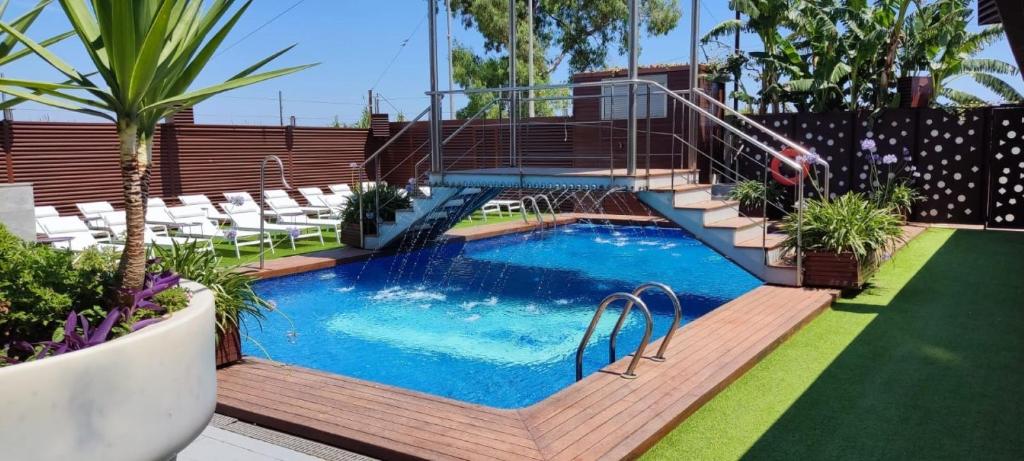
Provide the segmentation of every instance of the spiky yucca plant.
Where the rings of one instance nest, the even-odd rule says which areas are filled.
[[[208,3],[200,0],[60,0],[60,4],[95,67],[97,79],[78,70],[14,27],[0,23],[0,29],[12,36],[70,80],[66,83],[52,83],[5,78],[0,80],[0,92],[51,106],[105,118],[116,123],[120,144],[120,158],[127,225],[125,247],[118,271],[121,289],[133,289],[141,286],[145,272],[144,221],[153,138],[158,121],[181,108],[192,106],[217,94],[299,71],[310,65],[290,67],[261,73],[256,72],[291,48],[287,47],[242,70],[223,83],[200,89],[191,89],[197,78],[250,5],[250,0],[232,12],[235,0],[214,0]]]

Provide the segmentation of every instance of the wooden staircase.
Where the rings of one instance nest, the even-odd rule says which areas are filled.
[[[740,217],[738,202],[713,198],[711,185],[699,184],[686,184],[670,188],[658,188],[635,193],[640,200],[667,218],[693,234],[699,239],[767,283],[789,286],[798,286],[797,267],[784,263],[781,244],[785,235],[768,232],[765,236],[765,228],[771,224],[764,218]]]

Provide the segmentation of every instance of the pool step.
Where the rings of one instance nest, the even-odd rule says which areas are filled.
[[[765,231],[771,225],[766,219],[740,216],[738,202],[716,199],[712,195],[712,186],[703,184],[688,184],[669,188],[636,193],[640,200],[670,220],[692,233],[699,239],[756,276],[769,283],[792,286],[797,285],[796,267],[784,265],[784,251],[781,245],[786,236]]]

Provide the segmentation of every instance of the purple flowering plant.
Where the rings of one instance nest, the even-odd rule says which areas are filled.
[[[913,185],[916,179],[921,176],[913,162],[913,158],[909,148],[903,146],[898,153],[880,153],[875,141],[870,138],[866,138],[859,143],[868,164],[868,196],[879,208],[888,208],[899,214],[908,215],[914,202],[921,199]]]

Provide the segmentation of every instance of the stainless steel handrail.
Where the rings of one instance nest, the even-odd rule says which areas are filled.
[[[644,292],[652,288],[656,288],[662,291],[669,297],[672,302],[674,310],[673,320],[661,344],[657,353],[652,359],[656,361],[665,361],[665,353],[672,338],[681,321],[682,313],[681,304],[671,287],[659,282],[648,282],[638,287],[631,293],[638,298]],[[610,364],[616,360],[616,340],[617,336],[624,324],[629,312],[633,308],[633,303],[629,302],[623,310],[611,334],[609,342],[609,358]]]
[[[578,347],[576,354],[576,381],[581,381],[583,370],[583,355],[586,347],[605,310],[615,301],[623,300],[636,305],[644,315],[645,321],[645,331],[640,343],[633,356],[626,370],[621,376],[624,378],[631,379],[636,377],[635,370],[650,340],[653,327],[653,319],[647,306],[639,297],[629,293],[619,292],[608,296],[599,305]],[[620,319],[629,313],[625,309]]]
[[[479,110],[469,118],[464,121],[455,131],[442,141],[441,145],[444,146],[448,144],[453,138],[469,126],[470,123],[476,120],[481,116],[486,113],[487,110],[496,103],[503,101],[505,100],[502,98],[496,98],[487,103]]]
[[[285,188],[288,190],[292,189],[288,183],[285,176],[285,169],[282,160],[277,155],[269,155],[264,157],[261,163],[259,186],[260,191],[259,195],[260,211],[260,223],[259,230],[260,234],[259,253],[259,268],[264,270],[264,242],[267,237],[265,230],[265,170],[268,161],[273,160],[277,162],[281,175],[281,180]],[[271,241],[271,248],[273,248],[273,244]]]
[[[811,158],[816,159],[815,166],[822,166],[825,171],[824,191],[822,199],[826,200],[830,199],[829,187],[830,173],[830,166],[828,162],[798,144],[770,129],[712,97],[699,88],[692,92],[702,99],[724,110],[731,115],[741,120],[745,123],[767,134],[776,140],[793,149],[807,158]],[[682,90],[677,93],[690,94],[689,90]]]
[[[520,209],[522,217],[525,223],[530,223],[526,213],[526,202],[529,200],[532,204],[532,209],[534,210],[538,223],[539,227],[543,230],[544,226],[543,216],[540,211],[538,206],[537,201],[533,196],[525,196],[520,198]]]
[[[535,196],[535,201],[538,199],[543,199],[546,203],[549,208],[549,212],[551,213],[552,219],[552,227],[555,227],[557,224],[557,217],[556,212],[553,206],[551,201],[546,194],[539,194]]]

